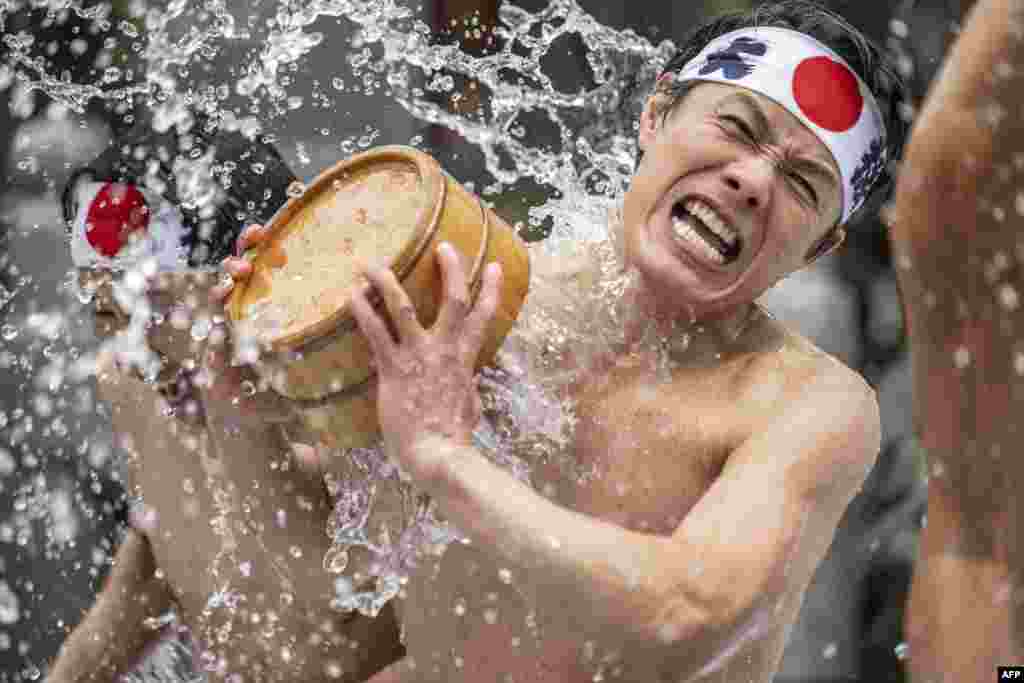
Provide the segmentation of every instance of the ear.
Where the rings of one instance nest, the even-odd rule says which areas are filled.
[[[653,91],[646,102],[639,121],[638,145],[641,152],[645,152],[648,146],[652,144],[663,119],[664,113],[671,99],[667,93],[667,87],[670,83],[670,76],[664,74],[658,81]]]
[[[830,231],[809,250],[805,258],[805,265],[809,265],[834,251],[844,243],[847,233],[846,225],[839,225]]]

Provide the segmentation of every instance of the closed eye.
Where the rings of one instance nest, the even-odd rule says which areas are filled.
[[[803,194],[814,203],[815,206],[818,206],[818,195],[813,185],[803,176],[797,172],[790,172],[788,175],[792,182],[798,186]]]
[[[754,131],[746,121],[739,117],[730,115],[725,115],[721,117],[723,121],[728,122],[733,128],[737,129],[742,136],[748,141],[753,142],[756,138]]]

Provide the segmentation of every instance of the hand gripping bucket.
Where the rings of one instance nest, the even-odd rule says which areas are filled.
[[[331,446],[345,448],[369,446],[380,436],[370,349],[350,312],[348,302],[354,287],[367,286],[355,271],[357,262],[387,263],[405,288],[423,325],[429,327],[437,316],[442,296],[442,279],[435,248],[446,240],[459,252],[475,300],[486,263],[497,260],[503,271],[498,308],[477,362],[480,367],[490,362],[515,321],[528,290],[529,262],[525,245],[504,221],[443,171],[431,156],[409,147],[392,146],[373,149],[343,161],[322,173],[300,196],[290,198],[269,223],[270,235],[264,243],[246,255],[253,263],[253,276],[231,294],[227,311],[239,335],[252,335],[267,352],[257,368],[275,391],[297,402],[306,427]],[[370,298],[376,309],[387,317],[382,302]]]

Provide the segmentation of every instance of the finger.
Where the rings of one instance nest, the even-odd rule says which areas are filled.
[[[246,259],[238,257],[228,257],[221,262],[222,275],[217,285],[211,288],[209,298],[212,303],[223,303],[232,292],[236,282],[245,282],[252,274],[254,266]]]
[[[379,267],[366,268],[363,273],[383,299],[387,310],[398,332],[399,342],[418,342],[425,336],[426,332],[419,322],[415,308],[401,284],[390,269]]]
[[[236,242],[236,254],[240,256],[248,249],[264,241],[270,232],[268,226],[257,224],[251,224],[245,228],[239,236]]]
[[[487,265],[484,272],[482,286],[475,305],[467,317],[465,324],[464,338],[474,361],[484,343],[490,325],[496,313],[499,301],[500,287],[502,275],[500,264],[493,262]]]
[[[379,366],[391,358],[394,352],[395,342],[385,323],[369,303],[362,288],[356,290],[351,297],[352,312],[362,332],[367,339]]]
[[[251,276],[253,269],[251,262],[244,258],[238,257],[227,257],[222,263],[222,267],[235,281],[244,280]]]
[[[441,265],[444,294],[436,325],[441,331],[453,334],[461,327],[470,309],[469,293],[466,281],[466,275],[460,258],[456,250],[448,243],[442,243],[438,248],[438,259]]]
[[[311,474],[319,474],[323,472],[324,467],[319,453],[315,447],[310,445],[297,442],[291,442],[290,447],[293,458],[295,462],[301,471]]]
[[[220,304],[224,302],[230,295],[234,288],[235,280],[229,274],[225,273],[223,277],[219,280],[218,284],[211,289],[209,299],[211,303]]]

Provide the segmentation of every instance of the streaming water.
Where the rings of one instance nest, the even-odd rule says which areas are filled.
[[[109,46],[131,54],[132,70],[98,57],[98,79],[75,83],[68,72],[52,73],[42,55],[48,50],[31,31],[1,31],[5,53],[0,68],[0,85],[20,99],[37,90],[76,113],[99,101],[127,112],[127,104],[143,102],[152,107],[156,131],[190,128],[189,106],[219,118],[222,126],[273,141],[275,123],[308,111],[349,112],[381,96],[400,106],[417,125],[432,124],[455,132],[482,154],[485,181],[474,188],[487,200],[498,201],[506,190],[527,181],[543,188],[545,195],[530,206],[519,226],[530,237],[549,232],[546,240],[531,245],[535,263],[545,262],[550,278],[536,280],[521,324],[501,354],[500,366],[481,377],[487,415],[493,418],[478,429],[477,441],[494,461],[528,483],[530,466],[514,454],[526,438],[539,457],[573,467],[564,453],[575,423],[567,390],[583,371],[623,344],[616,305],[629,281],[607,229],[610,214],[634,167],[634,124],[640,99],[674,49],[668,40],[656,46],[632,32],[603,26],[572,0],[555,0],[535,12],[502,2],[495,24],[486,26],[478,14],[459,18],[444,35],[436,35],[414,3],[391,0],[291,0],[255,5],[248,16],[226,0],[127,3],[129,16],[105,3],[87,6],[80,0],[8,0],[0,5],[0,29],[18,12],[34,8],[48,27],[75,20],[108,35]],[[344,453],[361,476],[329,483],[337,505],[329,530],[334,544],[323,560],[325,570],[337,574],[335,607],[374,615],[401,590],[419,555],[459,540],[459,531],[439,519],[432,504],[404,482],[402,473],[375,448]],[[0,418],[12,448],[35,432],[80,443],[75,453],[96,469],[114,467],[111,444],[76,433],[74,415],[103,409],[84,388],[95,368],[96,352],[76,322],[87,319],[91,295],[66,279],[67,307],[7,318],[0,338],[0,365],[30,379],[34,399]],[[152,379],[159,370],[158,357],[146,346],[144,324],[154,315],[141,291],[150,264],[135,267],[115,290],[116,300],[133,315],[127,330],[104,345]],[[42,475],[17,494],[14,515],[0,524],[0,533],[27,545],[42,519],[47,543],[58,546],[74,537],[75,530],[59,520],[60,508]],[[211,158],[185,154],[171,165],[183,205],[213,216],[222,198],[214,179],[231,168],[211,168]],[[586,53],[585,85],[566,92],[550,72],[555,48],[570,39],[581,41]],[[217,566],[235,563],[247,577],[245,558],[237,558],[228,517],[231,497],[211,470],[205,483],[217,502],[213,526],[224,540]],[[182,662],[182,646],[167,643],[132,680],[188,680],[193,674]],[[404,522],[385,536],[373,532],[373,511],[381,486],[397,486],[403,497]],[[338,140],[336,158],[381,143],[419,143],[422,139],[400,140],[369,122],[357,135]],[[31,300],[31,281],[11,262],[0,264],[9,277],[0,294],[0,308],[19,297]],[[230,67],[228,76],[197,79],[232,45],[255,45],[247,62]],[[311,61],[338,59],[345,61],[330,85],[305,83],[297,75]],[[346,572],[351,552],[369,552],[375,584],[357,586]],[[232,610],[238,604],[227,570],[207,602],[207,610]],[[19,619],[19,601],[6,584],[0,584],[0,627]],[[0,448],[0,478],[19,465],[11,451]],[[320,30],[328,19],[348,27],[342,38]],[[673,349],[661,348],[663,360],[686,348],[686,335],[678,335]],[[208,319],[192,327],[193,339],[204,340],[211,330]],[[483,50],[466,51],[454,37],[486,46]],[[109,560],[105,550],[93,560],[97,566]],[[300,146],[296,153],[305,164],[309,150]],[[581,480],[596,473],[571,470]],[[472,97],[474,107],[458,106]]]

